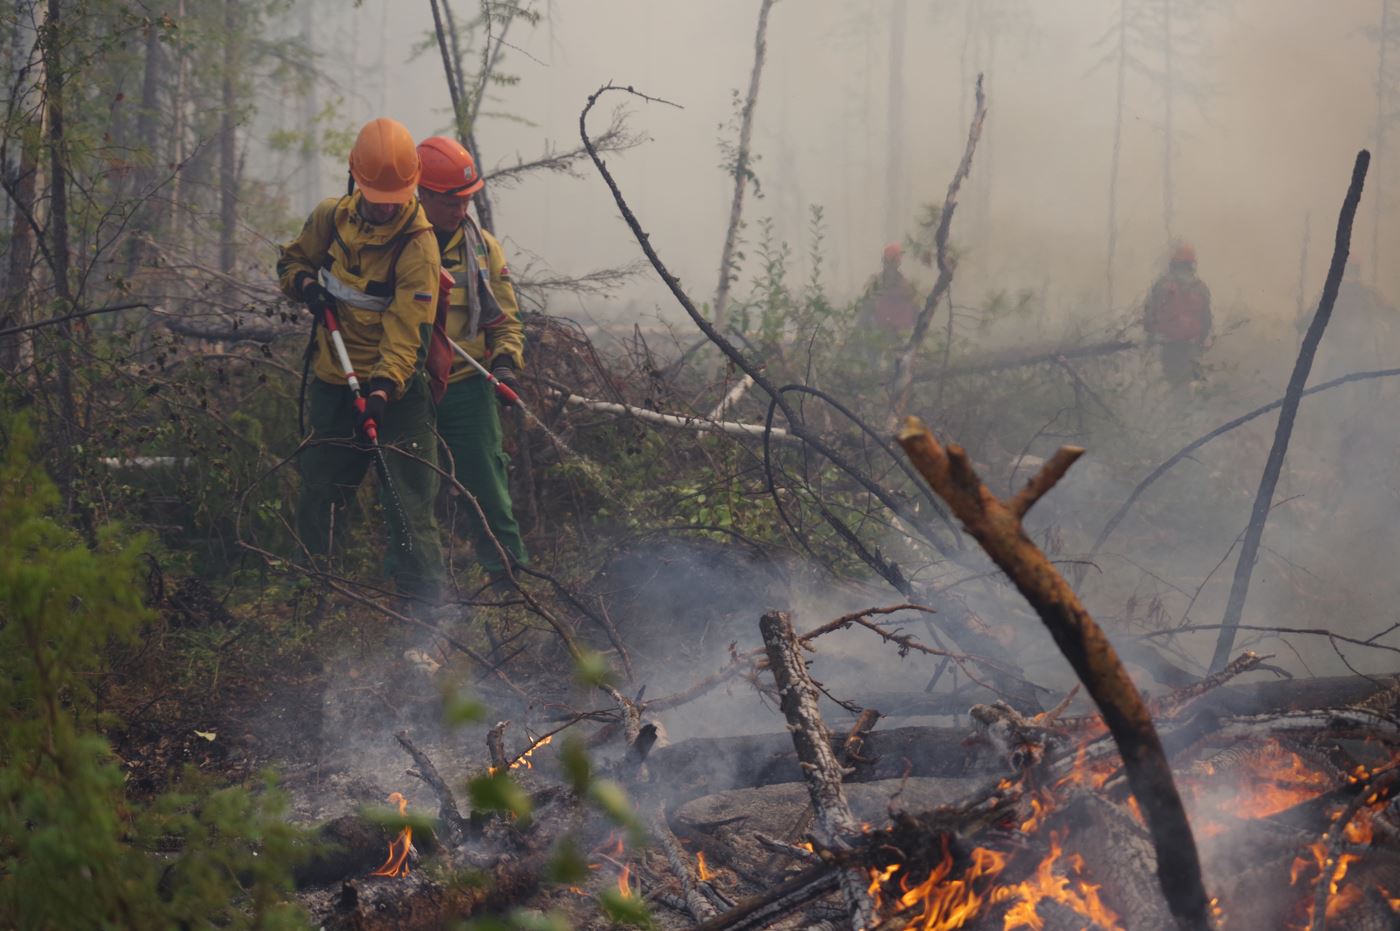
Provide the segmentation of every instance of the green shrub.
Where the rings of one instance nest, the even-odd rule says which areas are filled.
[[[53,482],[34,461],[34,442],[25,422],[0,423],[0,528],[0,701],[0,926],[20,928],[159,928],[216,924],[228,928],[298,927],[296,913],[282,903],[293,831],[282,822],[278,794],[234,788],[216,790],[195,779],[145,806],[133,804],[125,797],[123,772],[99,730],[93,685],[112,644],[133,640],[149,617],[137,579],[144,539],[127,537],[114,525],[98,527],[92,547],[55,517],[60,499]]]

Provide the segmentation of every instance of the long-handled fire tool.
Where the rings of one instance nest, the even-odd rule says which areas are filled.
[[[362,419],[362,430],[374,455],[375,467],[399,533],[400,545],[405,552],[411,552],[412,544],[405,510],[390,476],[386,459],[378,440],[378,424],[366,415],[367,400],[352,365],[340,331],[338,320],[333,310],[326,308],[323,316],[325,327],[346,380],[354,396],[354,407]]]
[[[532,420],[536,420],[525,406],[517,392],[494,376],[491,372],[457,343],[449,338],[448,342],[455,354],[475,368],[493,387],[497,394],[506,401],[520,406]]]

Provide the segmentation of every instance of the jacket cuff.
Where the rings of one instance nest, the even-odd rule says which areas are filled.
[[[366,385],[366,394],[372,394],[377,391],[383,391],[390,400],[396,399],[400,393],[397,383],[391,379],[382,377],[377,377],[369,380]]]

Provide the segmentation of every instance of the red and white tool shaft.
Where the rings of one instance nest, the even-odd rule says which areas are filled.
[[[354,370],[342,337],[337,319],[333,311],[327,309],[324,313],[325,326],[334,350],[348,384],[354,395],[354,405],[359,414],[364,415],[366,408],[366,399]],[[371,442],[377,444],[377,424],[372,420],[366,420],[363,428],[366,436]]]
[[[457,355],[476,369],[479,373],[485,377],[499,395],[511,403],[522,404],[521,400],[515,391],[491,374],[489,370],[473,357],[457,343],[449,338],[448,343]]]

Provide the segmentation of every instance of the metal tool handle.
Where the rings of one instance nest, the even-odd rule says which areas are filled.
[[[493,375],[478,361],[474,358],[456,342],[448,338],[448,343],[457,355],[466,361],[483,375],[501,397],[514,404],[521,404],[521,399],[516,392]]]
[[[354,395],[354,406],[362,418],[366,411],[366,399],[352,365],[340,331],[338,320],[334,312],[328,308],[324,312],[325,325],[334,350],[348,384]],[[364,422],[364,433],[371,443],[378,445],[377,425],[373,420],[369,419]]]

